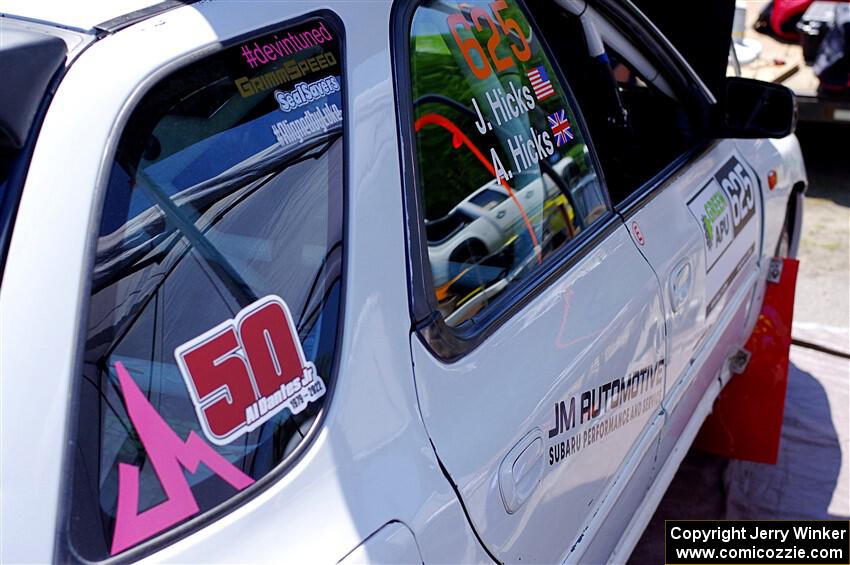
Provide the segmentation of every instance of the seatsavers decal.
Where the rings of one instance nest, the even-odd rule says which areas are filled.
[[[175,349],[174,355],[188,389],[201,426],[207,438],[216,445],[225,445],[253,430],[286,408],[294,415],[325,394],[325,386],[312,363],[305,360],[301,344],[288,307],[280,297],[270,295],[244,308],[231,320],[226,321]]]
[[[755,252],[760,236],[757,217],[759,201],[758,188],[755,179],[735,153],[716,172],[709,181],[688,203],[689,210],[700,226],[703,233],[706,256],[706,315],[711,313],[735,278]]]
[[[636,418],[654,409],[660,404],[663,393],[661,385],[664,381],[664,358],[653,364],[635,371],[625,377],[615,379],[564,400],[554,403],[554,425],[548,432],[548,440],[556,440],[548,446],[548,464],[552,466],[567,459],[581,450],[601,441]]]
[[[161,484],[166,500],[139,513],[139,486],[140,468],[132,464],[118,463],[118,495],[114,534],[109,554],[114,555],[137,544],[198,513],[200,510],[183,470],[195,474],[202,463],[225,482],[238,491],[252,484],[254,480],[232,464],[199,437],[194,431],[190,431],[185,441],[180,438],[152,405],[121,362],[116,362],[115,368],[128,415]]]

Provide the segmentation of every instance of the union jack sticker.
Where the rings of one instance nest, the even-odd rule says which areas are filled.
[[[572,132],[571,125],[565,114],[565,110],[561,109],[554,113],[547,116],[550,128],[555,136],[556,144],[559,147],[574,139],[574,133]]]

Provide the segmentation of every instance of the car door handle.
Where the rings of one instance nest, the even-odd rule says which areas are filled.
[[[673,312],[677,312],[687,300],[692,286],[692,270],[690,258],[685,258],[679,262],[673,270],[672,275],[669,280],[669,286],[670,300]]]
[[[514,446],[504,458],[499,468],[499,486],[503,502],[507,512],[511,515],[518,510],[530,496],[541,480],[544,467],[542,432],[539,428],[535,428]]]

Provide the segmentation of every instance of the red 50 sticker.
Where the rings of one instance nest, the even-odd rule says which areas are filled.
[[[225,445],[255,429],[287,407],[295,415],[325,394],[325,386],[312,363],[306,361],[289,309],[280,297],[269,295],[244,308],[231,320],[226,321],[175,349],[174,355],[191,397],[201,426],[207,438],[216,445]]]

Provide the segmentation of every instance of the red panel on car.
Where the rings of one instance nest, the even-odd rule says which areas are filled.
[[[734,376],[720,394],[694,443],[693,447],[725,457],[775,464],[778,456],[788,374],[791,329],[796,281],[799,262],[793,259],[783,259],[779,282],[767,284],[765,300],[755,328],[745,347],[752,355],[745,371]]]

